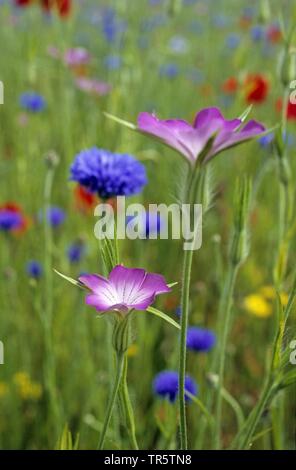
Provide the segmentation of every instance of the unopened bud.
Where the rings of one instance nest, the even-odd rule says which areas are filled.
[[[51,150],[45,156],[45,161],[46,165],[50,168],[54,168],[57,167],[60,161],[60,159],[58,155],[55,151]]]

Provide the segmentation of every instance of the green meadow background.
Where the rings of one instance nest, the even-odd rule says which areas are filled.
[[[85,0],[76,3],[69,18],[62,20],[56,15],[47,18],[37,6],[17,10],[8,2],[0,1],[0,79],[4,85],[4,104],[0,106],[0,204],[16,202],[29,219],[28,230],[16,235],[0,233],[0,337],[5,349],[5,364],[0,366],[0,449],[51,449],[57,446],[64,427],[68,426],[74,439],[79,435],[79,449],[93,449],[97,445],[114,371],[110,344],[110,325],[84,304],[84,293],[57,276],[53,267],[75,279],[82,272],[104,273],[98,243],[93,232],[96,219],[91,213],[82,213],[75,205],[74,184],[69,181],[69,167],[78,151],[94,146],[133,155],[145,164],[149,181],[142,194],[130,200],[145,204],[175,202],[184,186],[185,162],[174,152],[107,119],[104,110],[134,123],[140,111],[154,111],[162,118],[176,117],[192,121],[196,112],[203,107],[218,106],[229,119],[240,115],[247,107],[243,85],[246,74],[262,73],[269,83],[269,93],[264,102],[253,107],[250,117],[262,121],[268,129],[281,121],[281,115],[276,109],[276,100],[284,95],[278,71],[283,41],[273,44],[253,41],[250,32],[251,26],[277,23],[280,19],[288,26],[296,19],[296,8],[293,1],[270,1],[270,16],[264,17],[257,1],[227,0],[181,2],[118,1]],[[273,276],[277,253],[279,200],[279,177],[276,158],[271,147],[264,148],[254,141],[221,154],[209,166],[211,206],[204,219],[202,248],[194,255],[189,323],[216,331],[219,300],[227,266],[227,250],[232,231],[236,179],[248,175],[253,181],[249,255],[240,270],[234,294],[232,330],[228,344],[225,387],[241,405],[247,417],[259,397],[274,335],[276,316],[276,299]],[[152,383],[155,374],[164,369],[178,369],[178,331],[148,313],[139,313],[134,317],[129,362],[128,381],[135,412],[138,441],[142,449],[175,448],[177,405],[170,405],[153,395]],[[157,306],[177,321],[176,310],[180,303],[182,264],[182,242],[167,240],[128,240],[120,243],[121,256],[125,265],[163,274],[169,282],[178,281],[172,294],[157,299]],[[257,429],[260,434],[252,446],[257,449],[295,448],[296,390],[292,385],[265,411]],[[75,83],[75,72],[49,54],[48,47],[55,47],[63,54],[69,47],[86,47],[92,58],[83,74],[111,84],[112,90],[105,96],[96,96],[78,89]],[[45,242],[45,227],[37,217],[45,203],[45,183],[48,172],[45,158],[51,150],[57,153],[60,161],[54,172],[51,203],[66,210],[66,221],[54,231],[50,254]],[[211,448],[211,433],[201,410],[194,402],[188,405],[190,448]],[[212,355],[188,352],[188,371],[199,384],[199,398],[205,404],[212,387],[208,380]],[[106,7],[115,9],[116,18],[124,23],[125,28],[109,43],[102,31],[100,12]],[[20,94],[31,90],[41,94],[48,103],[41,113],[24,113],[19,104]],[[228,404],[223,405],[223,447],[228,447],[237,430],[236,415]],[[289,294],[295,262],[295,223],[291,233],[286,274],[282,284],[282,296]],[[128,449],[128,441],[120,436],[120,423],[115,414],[105,448]],[[48,363],[54,372],[56,384],[56,411],[49,410],[45,383]],[[296,121],[288,121],[288,132],[291,139],[288,156],[291,167],[291,186],[295,185]],[[32,259],[51,264],[39,281],[29,279],[25,264]],[[79,264],[71,264],[66,254],[69,245],[79,239],[85,243],[86,252]],[[221,87],[228,77],[235,77],[240,85],[236,94],[226,94]],[[44,319],[46,311],[52,311],[51,343],[46,345]],[[120,56],[121,64],[115,71],[106,68],[106,56]],[[170,45],[173,37],[184,38],[185,52],[175,52]],[[164,64],[177,65],[177,75],[171,78],[159,71]],[[293,310],[287,330],[287,340],[295,338],[295,314]],[[246,299],[254,294],[260,312],[246,308]],[[250,25],[241,21],[246,7],[254,8]],[[260,316],[261,299],[270,306],[270,315]],[[229,35],[239,36],[239,45],[229,48]],[[266,300],[262,287],[272,295]]]

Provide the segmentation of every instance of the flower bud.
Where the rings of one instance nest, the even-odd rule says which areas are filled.
[[[129,335],[129,323],[130,319],[129,315],[125,315],[127,316],[119,316],[116,321],[113,332],[112,343],[113,341],[113,346],[117,354],[124,354],[128,348],[130,344]]]
[[[290,49],[289,47],[285,47],[281,52],[279,57],[278,66],[278,75],[280,80],[282,84],[285,88],[289,86],[292,81],[296,79],[296,67],[295,52]]]
[[[247,227],[247,223],[249,212],[250,199],[251,189],[251,185],[250,180],[246,179],[242,183],[237,183],[235,194],[235,210],[234,221],[233,234],[230,246],[229,258],[231,263],[235,266],[237,266],[243,262],[246,258],[248,254],[249,248],[249,239]]]
[[[60,161],[60,159],[58,155],[55,151],[51,150],[47,152],[47,153],[45,156],[45,163],[48,167],[49,168],[53,168],[57,167]]]

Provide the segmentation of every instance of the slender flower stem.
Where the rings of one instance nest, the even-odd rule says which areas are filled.
[[[187,332],[188,322],[189,302],[190,284],[193,253],[192,249],[185,251],[183,270],[183,282],[181,308],[181,330],[180,345],[179,368],[179,401],[180,423],[181,450],[187,450],[187,429],[186,416],[185,391],[186,360],[186,348]]]
[[[238,450],[249,449],[250,441],[255,431],[260,418],[274,391],[272,385],[272,380],[267,380],[263,389],[261,396],[257,405],[249,417],[246,423],[246,430],[238,441],[236,449]]]
[[[124,410],[125,420],[126,426],[129,436],[131,447],[134,450],[138,450],[138,445],[136,437],[135,428],[135,424],[134,415],[132,407],[128,390],[127,382],[127,378],[128,362],[127,356],[125,353],[124,359],[122,379],[121,386],[119,391],[122,405]]]
[[[222,296],[221,307],[219,314],[219,331],[221,340],[219,350],[218,381],[216,411],[216,417],[215,440],[214,442],[216,450],[220,448],[221,434],[222,408],[222,404],[223,396],[222,396],[224,377],[226,354],[227,342],[231,325],[231,311],[233,292],[238,269],[236,265],[232,264],[229,268]],[[223,320],[221,314],[223,311]]]
[[[44,231],[45,255],[44,265],[45,269],[45,309],[43,319],[44,338],[45,350],[45,369],[44,373],[45,377],[45,385],[47,390],[49,403],[48,417],[52,422],[56,434],[60,431],[60,411],[56,391],[56,383],[55,360],[53,348],[52,333],[53,301],[53,280],[52,259],[53,245],[52,228],[47,219],[48,211],[50,206],[52,189],[54,174],[54,167],[49,167],[46,175],[44,189],[44,211],[43,215]]]
[[[182,450],[186,450],[188,446],[187,433],[186,407],[185,396],[186,357],[187,347],[186,348],[189,309],[190,286],[193,255],[193,250],[189,249],[190,250],[185,250],[183,262],[182,292],[181,299],[181,322],[180,343],[179,366],[179,403],[180,425],[180,446]],[[194,203],[197,191],[198,177],[198,169],[194,172],[189,174],[188,181],[188,190],[186,200],[190,204]]]
[[[110,422],[114,407],[118,392],[120,384],[122,377],[124,361],[124,354],[118,354],[117,359],[117,368],[116,375],[111,396],[109,402],[104,422],[103,427],[98,446],[98,450],[102,450],[104,443],[106,435]]]

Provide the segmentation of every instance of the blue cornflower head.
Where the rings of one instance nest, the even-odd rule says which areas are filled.
[[[116,70],[120,68],[122,64],[122,60],[120,56],[116,55],[109,55],[104,58],[104,64],[107,70]]]
[[[177,54],[184,54],[188,51],[189,47],[189,46],[188,42],[186,38],[182,36],[174,36],[170,39],[169,43],[169,47],[171,51]]]
[[[218,15],[214,15],[213,19],[212,19],[214,27],[219,28],[217,29],[222,29],[226,28],[229,24],[229,19],[226,15],[220,14],[216,14]]]
[[[228,47],[230,49],[236,49],[239,45],[241,41],[241,39],[239,35],[235,33],[230,33],[226,38],[226,47]]]
[[[204,328],[196,327],[189,327],[187,333],[187,348],[193,351],[198,352],[207,352],[212,349],[216,342],[216,335],[210,330]]]
[[[155,394],[159,396],[168,400],[173,403],[176,399],[178,392],[178,374],[176,371],[166,370],[157,374],[153,382],[153,389]],[[188,375],[187,375],[185,379],[185,391],[189,392],[193,395],[198,395],[198,387],[194,380]],[[185,393],[185,400],[190,401],[189,396],[188,398]]]
[[[258,139],[259,144],[262,148],[266,148],[270,146],[274,139],[274,133],[270,133],[268,134],[263,136]]]
[[[115,10],[112,8],[108,8],[103,12],[102,19],[102,31],[105,38],[109,43],[114,43],[118,36],[119,35],[126,31],[126,23],[121,20],[117,19]]]
[[[175,78],[179,73],[179,69],[178,65],[173,63],[168,63],[170,64],[164,64],[160,66],[159,71],[160,76],[171,78]]]
[[[175,309],[175,313],[178,318],[181,318],[182,311],[182,307],[180,306],[179,306]]]
[[[255,25],[251,28],[250,33],[251,39],[255,42],[257,42],[264,38],[265,33],[264,28],[260,25]]]
[[[85,246],[82,242],[78,241],[76,242],[75,242],[70,245],[69,246],[67,250],[67,256],[70,262],[72,263],[76,263],[80,262],[80,261],[83,256],[85,252]]]
[[[31,112],[36,113],[40,112],[44,110],[46,106],[46,102],[44,98],[40,95],[34,92],[25,92],[27,93],[23,93],[20,97],[20,103],[21,107],[27,111]]]
[[[63,223],[66,217],[65,211],[59,207],[57,206],[52,206],[47,209],[46,216],[46,221],[53,227],[57,227]],[[41,210],[39,214],[39,219],[42,220],[43,218],[43,213]]]
[[[43,269],[41,263],[35,260],[30,260],[26,265],[26,271],[28,275],[32,278],[37,279],[41,277],[43,273]]]
[[[132,156],[128,154],[119,154],[110,152],[110,151],[94,147],[90,149],[84,150],[77,155],[70,169],[71,176],[70,179],[77,182],[93,193],[97,193],[99,197],[106,199],[117,196],[130,196],[139,193],[147,182],[146,170],[143,164],[139,162]]]
[[[6,232],[20,228],[22,224],[22,215],[17,212],[7,209],[0,209],[0,230],[6,231]]]

